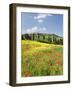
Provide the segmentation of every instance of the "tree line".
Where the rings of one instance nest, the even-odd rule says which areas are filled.
[[[46,43],[50,43],[63,45],[63,38],[57,35],[53,34],[48,34],[36,33],[33,33],[29,34],[22,34],[21,39],[24,40],[32,40],[41,42]]]

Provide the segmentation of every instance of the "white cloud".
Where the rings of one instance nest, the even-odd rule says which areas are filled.
[[[40,27],[34,26],[34,27],[26,29],[27,30],[23,30],[24,32],[22,33],[43,33],[48,32],[45,30],[48,30],[44,27]]]
[[[41,19],[37,21],[40,23],[42,23],[44,21]]]
[[[46,14],[48,13],[44,14],[39,14],[33,18],[36,20],[40,23],[42,23],[46,17],[50,16],[54,16],[51,14]]]
[[[28,33],[33,33],[37,31],[38,29],[38,27],[36,26],[31,28],[30,28],[25,31]]]
[[[42,19],[46,18],[47,14],[38,14],[38,15],[33,18],[35,19]]]

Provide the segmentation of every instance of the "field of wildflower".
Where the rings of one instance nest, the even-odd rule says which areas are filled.
[[[63,45],[58,45],[43,43],[35,41],[27,40],[22,40],[21,43],[22,43],[21,46],[22,47],[21,50],[21,76],[24,77],[39,76],[49,76],[58,75],[62,75],[63,73]]]

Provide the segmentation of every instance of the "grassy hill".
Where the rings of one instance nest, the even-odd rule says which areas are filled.
[[[22,40],[22,48],[21,52],[22,50],[21,59],[22,57],[21,64],[21,73],[22,77],[38,76],[47,76],[58,75],[62,75],[63,73],[63,46],[61,45],[57,45],[45,43],[40,42],[36,41],[28,40]]]

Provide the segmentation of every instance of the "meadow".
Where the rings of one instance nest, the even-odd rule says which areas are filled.
[[[22,50],[21,51],[21,73],[22,77],[26,77],[37,76],[49,76],[58,75],[62,75],[63,73],[63,45],[58,45],[45,43],[29,40],[22,40],[21,43]]]

